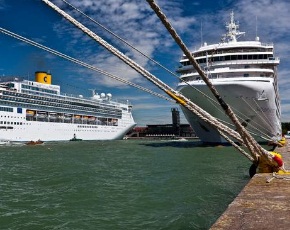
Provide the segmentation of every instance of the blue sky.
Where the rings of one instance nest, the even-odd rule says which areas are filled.
[[[240,30],[246,32],[246,36],[241,39],[254,39],[256,31],[262,42],[274,42],[276,55],[282,59],[279,68],[279,85],[282,104],[282,121],[290,121],[290,89],[289,85],[290,65],[290,0],[218,0],[214,1],[210,0],[159,0],[158,3],[188,47],[194,49],[200,46],[201,42],[216,43],[220,41],[221,35],[225,32],[224,24],[228,21],[230,12],[234,11],[236,19],[240,25]],[[4,35],[0,33],[0,45],[1,49],[0,62],[0,74],[7,76],[13,75],[22,76],[32,80],[35,71],[50,71],[53,76],[53,84],[60,84],[64,92],[89,96],[89,89],[95,89],[99,92],[112,93],[115,99],[129,99],[133,106],[133,114],[138,125],[171,123],[171,108],[179,106],[118,82],[87,69]],[[160,92],[156,87],[128,67],[85,35],[55,12],[40,0],[0,0],[0,27],[11,31],[90,64],[147,88]],[[71,3],[149,56],[157,61],[173,72],[177,69],[182,53],[152,11],[145,0],[67,0]],[[176,78],[158,67],[117,40],[100,28],[93,24],[59,0],[52,0],[52,2],[62,8],[91,29],[169,85],[175,88],[178,82]],[[203,26],[201,37],[201,22]],[[182,123],[186,122],[182,117]]]

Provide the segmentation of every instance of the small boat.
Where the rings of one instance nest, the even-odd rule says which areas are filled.
[[[10,141],[8,140],[0,140],[0,145],[9,145],[10,143]]]
[[[68,141],[82,141],[82,139],[77,138],[73,138]]]
[[[37,145],[45,143],[44,142],[40,140],[36,141],[30,141],[25,144],[27,145]]]
[[[74,134],[73,138],[68,141],[81,141],[83,140],[78,138],[77,139],[76,134]]]

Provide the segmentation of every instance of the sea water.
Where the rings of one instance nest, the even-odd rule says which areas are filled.
[[[232,147],[224,147],[220,146],[212,147],[201,146],[198,141],[191,141],[183,142],[155,140],[123,140],[119,141],[91,141],[52,143],[34,146],[19,145],[5,146],[0,146],[0,229],[19,229],[23,230],[42,229],[82,229],[86,230],[93,229],[107,230],[120,229],[170,229],[174,230],[199,229],[208,229],[224,211],[242,189],[249,180],[248,171],[250,162]]]

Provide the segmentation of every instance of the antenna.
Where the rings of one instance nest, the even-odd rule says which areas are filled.
[[[202,19],[201,21],[201,25],[200,29],[201,29],[200,33],[202,34],[200,34],[201,38],[201,48],[203,45],[203,28]]]
[[[257,36],[257,14],[256,16],[256,38]]]
[[[257,14],[256,17],[256,29],[255,27],[256,33],[255,40],[258,41],[259,41],[258,32],[258,27],[257,18]]]

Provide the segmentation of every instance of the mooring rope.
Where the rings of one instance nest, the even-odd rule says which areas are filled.
[[[247,131],[241,124],[229,106],[225,102],[221,97],[218,92],[213,85],[209,80],[203,70],[201,69],[189,50],[178,35],[166,17],[161,11],[160,7],[156,4],[154,0],[146,0],[164,25],[175,41],[179,46],[182,50],[191,63],[202,78],[217,100],[226,113],[230,118],[235,125],[237,130],[256,162],[258,162],[259,158],[264,158],[262,160],[266,162],[270,165],[276,165],[269,152],[261,147]]]
[[[158,87],[165,92],[178,103],[188,109],[199,117],[204,121],[222,131],[233,138],[234,138],[241,143],[243,143],[243,140],[237,132],[222,124],[215,119],[215,118],[182,95],[174,90],[159,79],[140,66],[121,52],[114,47],[109,44],[90,30],[58,7],[52,3],[48,0],[41,0],[49,6],[56,11],[73,24],[100,44],[105,48],[116,56],[124,62]]]
[[[24,42],[33,46],[41,49],[67,60],[97,72],[101,74],[123,83],[131,86],[148,93],[152,95],[156,96],[169,101],[171,102],[175,102],[174,100],[161,94],[155,92],[142,86],[136,84],[124,79],[107,72],[96,67],[88,64],[77,59],[71,57],[67,55],[55,50],[24,37],[5,29],[0,27],[0,32],[1,32],[16,39]]]
[[[214,100],[210,97],[186,81],[181,78],[173,72],[164,66],[138,49],[132,45],[127,41],[119,36],[115,33],[88,15],[86,14],[82,11],[72,4],[65,0],[61,0],[65,3],[71,7],[82,15],[87,18],[95,24],[97,25],[106,31],[110,34],[124,43],[132,49],[134,50],[163,69],[187,85],[203,95],[209,99],[213,100],[215,103],[219,104],[218,102]],[[251,123],[250,126],[257,130],[259,129],[257,128],[255,128]],[[264,138],[260,135],[256,133],[254,135]],[[271,139],[269,136],[266,140],[270,141]],[[211,55],[212,55],[213,58],[214,53],[214,51]],[[247,116],[245,115],[241,114],[244,116]],[[262,134],[266,135],[265,133]]]

